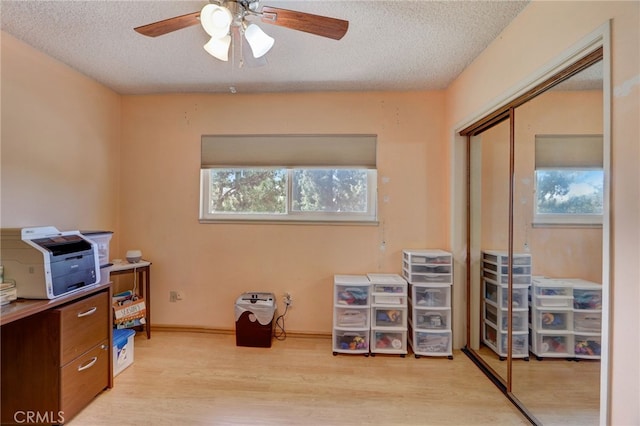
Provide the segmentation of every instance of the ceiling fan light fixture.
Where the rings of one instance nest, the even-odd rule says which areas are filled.
[[[265,55],[272,47],[274,45],[275,39],[266,34],[261,28],[254,24],[251,24],[246,27],[245,32],[245,37],[251,48],[254,58],[259,58]]]
[[[209,42],[204,45],[204,48],[209,54],[222,61],[228,61],[228,55],[229,49],[231,42],[231,35],[226,35],[220,38],[211,38]]]
[[[233,17],[229,9],[213,4],[206,4],[203,8],[200,14],[200,22],[205,31],[213,38],[221,38],[229,33],[230,26],[233,20]]]

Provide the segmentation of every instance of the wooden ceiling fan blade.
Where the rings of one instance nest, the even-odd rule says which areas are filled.
[[[191,13],[167,19],[142,26],[134,28],[135,31],[146,36],[155,37],[162,35],[181,29],[201,23],[199,19],[200,15],[200,11]]]
[[[288,28],[313,34],[334,39],[339,40],[345,35],[348,29],[349,22],[344,20],[301,12],[266,6],[263,6],[261,20],[263,22]]]

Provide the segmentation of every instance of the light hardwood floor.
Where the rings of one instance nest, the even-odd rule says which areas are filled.
[[[331,338],[289,337],[283,341],[274,340],[272,348],[236,347],[234,334],[154,331],[150,341],[138,332],[135,341],[135,363],[116,377],[114,388],[104,392],[68,424],[75,426],[126,425],[396,425],[506,425],[529,424],[521,414],[464,354],[456,350],[453,360],[441,358],[385,356],[365,357],[361,355],[332,355]]]
[[[527,408],[532,415],[541,423],[545,425],[556,425],[595,426],[599,425],[600,383],[600,362],[596,360],[567,361],[561,358],[546,358],[539,362],[532,353],[529,361],[515,359],[513,363],[513,383],[512,392]],[[506,361],[500,361],[498,356],[489,348],[483,347],[479,352],[484,360],[498,373],[506,377]]]

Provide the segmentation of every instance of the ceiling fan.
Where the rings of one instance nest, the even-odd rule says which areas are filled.
[[[302,12],[289,10],[266,6],[260,7],[259,0],[212,0],[199,11],[163,20],[134,28],[135,31],[146,36],[155,37],[200,23],[204,29],[212,38],[204,45],[204,49],[213,56],[222,61],[228,61],[228,55],[232,34],[238,34],[243,35],[251,48],[254,58],[260,58],[270,50],[276,41],[251,21],[258,19],[265,23],[305,32],[337,40],[339,40],[347,33],[349,22],[344,20]]]

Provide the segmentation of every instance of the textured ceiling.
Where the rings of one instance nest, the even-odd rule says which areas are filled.
[[[338,41],[263,23],[258,25],[277,41],[266,57],[266,64],[256,66],[248,61],[241,68],[238,53],[228,62],[221,62],[207,54],[202,47],[208,38],[203,29],[198,25],[155,38],[145,37],[133,31],[133,27],[200,10],[207,1],[182,0],[178,1],[72,1],[2,0],[0,4],[1,26],[3,30],[122,94],[139,94],[181,92],[229,92],[232,86],[239,92],[401,90],[436,90],[446,88],[501,32],[527,5],[527,1],[401,1],[262,0],[260,4],[349,20],[349,30],[343,39]]]

